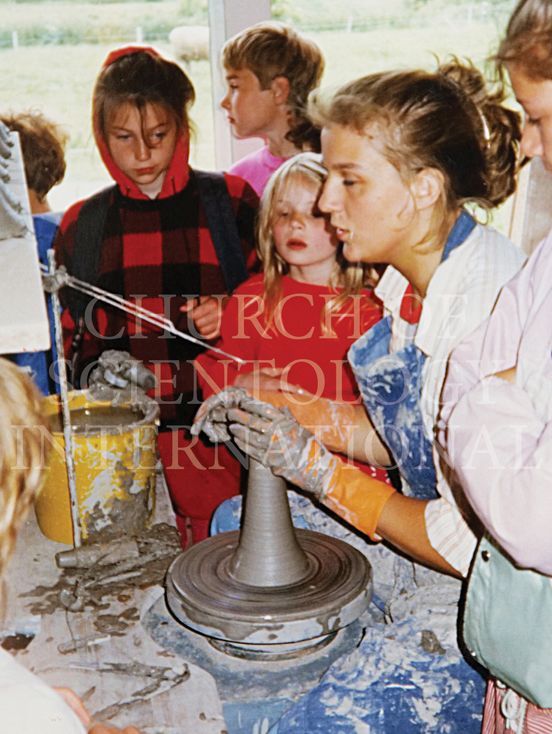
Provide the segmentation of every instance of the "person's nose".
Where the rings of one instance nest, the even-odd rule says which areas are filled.
[[[524,123],[520,145],[520,151],[522,155],[531,158],[538,156],[542,156],[543,150],[542,140],[540,131],[537,125],[528,123]]]
[[[220,103],[220,107],[223,109],[228,111],[230,108],[230,91],[228,90],[225,95],[221,100]]]
[[[135,147],[135,156],[138,161],[145,161],[149,159],[151,155],[151,148],[147,145],[145,140],[141,137],[136,140]]]
[[[339,201],[337,195],[337,184],[329,175],[323,186],[318,202],[318,207],[322,212],[331,214],[339,209]]]
[[[305,222],[305,218],[302,213],[298,211],[293,211],[290,222],[292,230],[303,229]]]

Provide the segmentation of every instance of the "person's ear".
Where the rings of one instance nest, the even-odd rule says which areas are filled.
[[[283,76],[277,76],[272,81],[270,87],[272,91],[274,100],[278,104],[287,104],[290,91],[290,84],[288,79]]]
[[[434,168],[424,168],[416,173],[411,189],[416,206],[418,210],[426,209],[434,205],[441,197],[445,185],[445,181],[442,172]]]

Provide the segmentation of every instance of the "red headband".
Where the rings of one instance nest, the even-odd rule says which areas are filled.
[[[103,69],[109,66],[117,60],[125,56],[137,53],[144,52],[155,57],[161,58],[161,56],[153,47],[147,46],[126,46],[114,50],[109,53],[103,64]]]

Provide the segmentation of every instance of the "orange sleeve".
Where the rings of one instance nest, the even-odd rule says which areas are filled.
[[[355,467],[336,458],[336,465],[324,495],[319,499],[329,508],[349,523],[369,536],[371,540],[379,540],[376,530],[381,513],[388,500],[396,491],[393,487],[386,483],[368,476]]]

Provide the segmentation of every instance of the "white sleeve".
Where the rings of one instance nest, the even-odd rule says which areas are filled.
[[[5,685],[0,688],[0,731],[6,734],[85,734],[86,730],[76,715],[65,702],[60,695],[37,679],[36,683],[18,683],[11,685]]]
[[[533,568],[545,574],[552,574],[552,422],[546,423],[536,415],[533,404],[526,392],[517,386],[495,377],[487,377],[461,399],[452,411],[448,423],[449,438],[447,451],[468,499],[485,526],[508,553],[523,567]]]

